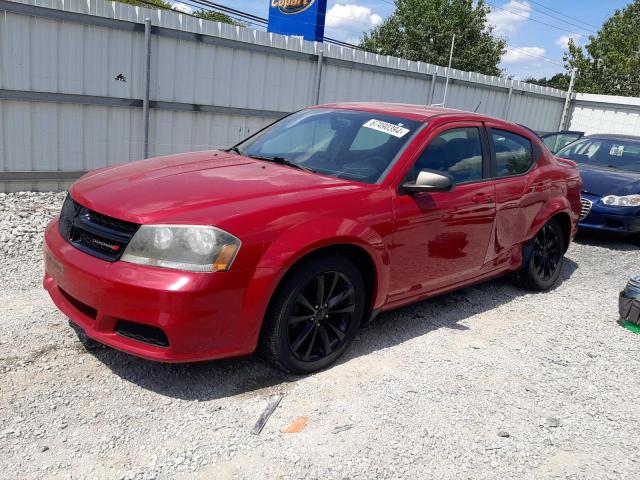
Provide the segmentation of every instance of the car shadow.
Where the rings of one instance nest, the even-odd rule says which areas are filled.
[[[74,327],[79,338],[87,351],[122,379],[166,397],[185,400],[209,401],[231,396],[250,394],[268,394],[285,391],[303,377],[284,373],[269,366],[257,356],[187,364],[166,364],[145,360],[98,344],[87,339],[79,328]],[[386,348],[392,347],[441,328],[466,330],[471,328],[463,323],[465,319],[508,303],[523,295],[544,295],[544,293],[528,292],[511,285],[507,279],[501,278],[459,290],[382,314],[363,329],[339,363]],[[567,257],[558,284],[568,279],[579,266]]]
[[[640,250],[640,242],[633,243],[632,239],[626,237],[607,234],[602,232],[588,231],[584,231],[580,230],[573,241],[575,242],[584,245],[606,248],[611,250],[620,251],[633,251]]]

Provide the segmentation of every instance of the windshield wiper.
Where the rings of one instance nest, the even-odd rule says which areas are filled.
[[[317,171],[309,167],[304,166],[293,162],[283,157],[277,156],[272,157],[256,155],[245,155],[251,158],[275,163],[292,167],[305,171],[313,173],[317,173]]]

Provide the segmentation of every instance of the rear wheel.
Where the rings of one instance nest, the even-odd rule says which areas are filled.
[[[525,246],[525,251],[529,254],[522,268],[512,276],[515,284],[527,289],[541,291],[550,289],[556,282],[559,277],[563,264],[565,248],[564,236],[560,226],[556,220],[552,219],[539,230],[536,236]]]
[[[298,265],[287,275],[278,289],[272,301],[264,323],[259,348],[264,357],[271,363],[286,371],[296,373],[308,373],[327,367],[336,361],[345,351],[358,331],[365,307],[365,286],[360,271],[351,261],[339,255],[324,255],[313,258]]]

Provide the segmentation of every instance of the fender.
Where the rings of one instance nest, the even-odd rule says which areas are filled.
[[[375,286],[372,305],[374,309],[382,305],[386,299],[386,293],[388,289],[390,257],[385,244],[380,234],[371,228],[353,219],[322,217],[310,221],[295,225],[285,231],[271,243],[263,253],[245,293],[245,308],[239,320],[247,332],[244,338],[247,352],[255,349],[265,313],[272,296],[283,277],[296,262],[316,250],[326,247],[343,244],[361,247],[370,257],[374,266],[375,276]]]
[[[355,245],[365,250],[373,262],[376,275],[376,291],[374,297],[374,305],[378,305],[380,299],[384,300],[385,293],[388,285],[388,267],[391,259],[381,235],[370,227],[352,219],[329,217],[322,217],[295,226],[283,232],[275,241],[271,243],[263,254],[257,268],[265,268],[279,271],[275,284],[269,293],[272,294],[280,280],[293,265],[304,256],[320,248],[342,244]]]
[[[525,241],[527,241],[534,237],[536,234],[548,220],[559,213],[565,213],[569,216],[571,223],[571,227],[570,238],[577,223],[577,218],[576,214],[572,209],[569,200],[564,196],[557,196],[550,199],[538,213],[532,222],[525,236]]]

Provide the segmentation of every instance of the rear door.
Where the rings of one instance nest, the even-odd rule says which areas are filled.
[[[486,123],[492,158],[491,174],[494,178],[496,201],[496,217],[495,240],[489,251],[490,258],[496,266],[510,260],[513,249],[522,242],[534,218],[548,200],[552,186],[549,178],[537,175],[534,168],[537,160],[542,153],[540,148],[527,137],[506,129],[502,125]]]
[[[395,199],[396,228],[391,252],[390,301],[400,300],[461,282],[478,274],[484,264],[489,240],[492,234],[495,212],[495,189],[492,182],[488,177],[490,156],[487,139],[481,122],[457,122],[444,125],[430,135],[403,182],[414,178],[421,169],[439,170],[452,175],[456,181],[455,189],[450,192],[425,192],[410,194],[399,192]]]

